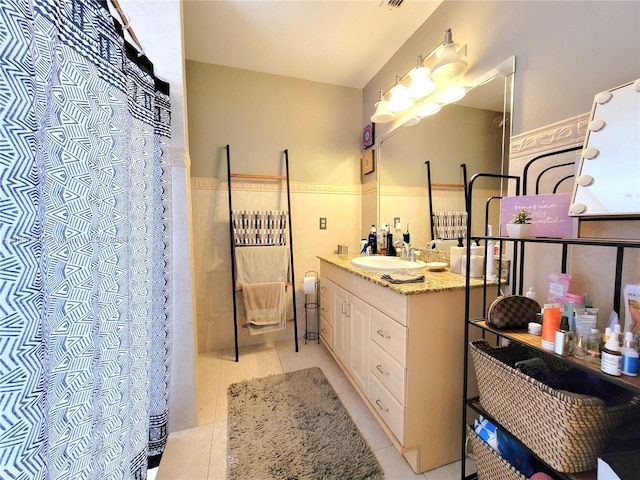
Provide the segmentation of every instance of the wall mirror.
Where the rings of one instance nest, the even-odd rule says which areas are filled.
[[[624,85],[595,95],[586,137],[585,145],[579,160],[570,209],[570,214],[577,216],[593,216],[598,217],[640,214],[640,79]]]
[[[399,219],[402,232],[409,232],[413,248],[424,249],[432,242],[428,195],[428,186],[425,160],[430,162],[433,211],[465,211],[463,180],[461,164],[466,164],[468,180],[476,173],[502,173],[508,171],[508,155],[511,132],[511,106],[515,61],[514,56],[480,77],[461,101],[444,106],[437,114],[423,118],[413,126],[396,126],[379,140],[377,152],[378,186],[378,225],[388,223],[393,234],[395,220]],[[486,200],[491,196],[500,194],[500,183],[482,179],[474,204],[473,235],[484,235],[484,221]],[[490,222],[497,228],[500,202],[493,202],[490,212]],[[438,242],[438,248],[448,250],[452,242]]]

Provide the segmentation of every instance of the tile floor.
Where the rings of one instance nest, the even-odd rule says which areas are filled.
[[[317,366],[321,368],[375,454],[385,473],[385,480],[458,480],[460,476],[460,461],[416,476],[393,445],[325,347],[312,341],[305,345],[303,339],[299,344],[299,353],[294,352],[293,340],[249,347],[240,350],[240,361],[235,363],[233,350],[227,350],[214,354],[199,355],[197,361],[196,381],[199,407],[198,418],[200,426],[171,434],[155,480],[224,480],[226,461],[226,423],[227,415],[226,392],[229,384],[246,379],[255,378]]]

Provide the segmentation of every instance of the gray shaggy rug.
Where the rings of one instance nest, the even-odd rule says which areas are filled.
[[[383,472],[375,457],[321,370],[317,367],[231,384],[228,389],[228,426],[227,479],[232,480],[253,479],[257,480],[350,479],[384,479]]]

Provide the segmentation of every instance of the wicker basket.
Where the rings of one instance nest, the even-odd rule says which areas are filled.
[[[570,395],[554,389],[510,366],[517,362],[534,356],[530,350],[516,343],[503,347],[491,347],[485,340],[477,340],[470,343],[470,351],[475,367],[482,406],[513,435],[551,467],[560,472],[574,473],[594,469],[597,465],[597,457],[614,429],[623,423],[640,418],[640,398],[631,398],[615,406],[608,406],[599,398],[582,395]]]
[[[468,434],[473,450],[473,457],[475,460],[478,476],[478,480],[527,480],[527,477],[520,472],[503,458],[499,453],[492,448],[478,436],[472,428],[467,426]]]

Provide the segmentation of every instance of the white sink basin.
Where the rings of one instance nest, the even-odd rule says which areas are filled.
[[[351,260],[352,264],[358,267],[381,270],[408,269],[416,269],[425,267],[427,264],[422,261],[418,261],[412,262],[408,260],[396,257],[386,256],[363,256],[354,258]]]

